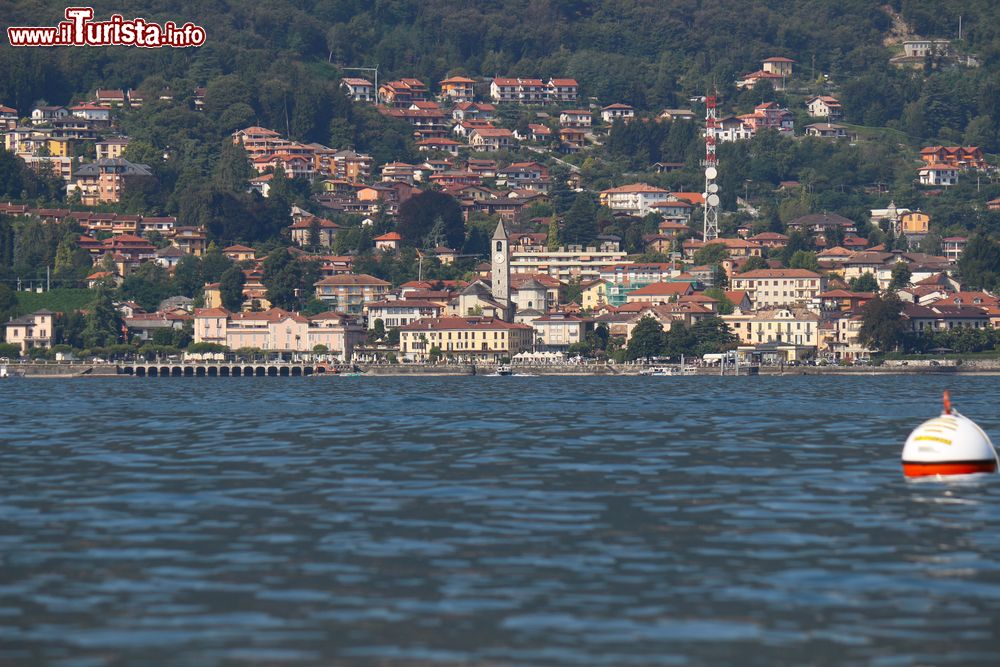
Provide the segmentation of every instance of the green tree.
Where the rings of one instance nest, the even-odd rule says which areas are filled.
[[[712,268],[711,281],[711,286],[724,289],[728,288],[729,284],[729,278],[727,273],[721,264],[717,264]]]
[[[14,263],[14,270],[19,275],[44,275],[44,267],[50,264],[50,253],[51,249],[45,228],[39,221],[31,220],[20,224],[15,230]]]
[[[674,357],[678,357],[681,355],[692,355],[697,342],[690,328],[686,327],[682,322],[674,322],[664,336],[664,352],[667,356]]]
[[[69,233],[64,236],[57,247],[54,262],[54,276],[59,279],[75,280],[85,277],[88,271],[92,269],[92,262],[89,252],[80,248],[75,234]]]
[[[122,321],[119,314],[113,305],[111,293],[103,287],[97,287],[94,300],[85,319],[85,323],[82,335],[82,342],[87,348],[102,347],[108,347],[117,343],[121,334],[122,326]]]
[[[249,187],[249,180],[255,175],[247,154],[241,144],[235,144],[228,138],[222,141],[221,153],[214,169],[212,183],[219,190],[235,193],[244,193]]]
[[[639,359],[649,359],[662,354],[664,346],[664,334],[662,326],[657,320],[652,317],[647,316],[640,319],[639,323],[634,328],[626,349],[626,358],[631,361]]]
[[[242,269],[238,266],[234,265],[228,269],[222,275],[219,282],[220,296],[223,308],[233,312],[238,312],[242,310],[243,300],[243,287],[245,283],[245,275]]]
[[[963,283],[973,289],[994,289],[1000,281],[1000,246],[992,239],[982,234],[974,234],[968,241],[964,250],[958,261],[958,267]]]
[[[561,237],[564,244],[575,244],[585,246],[592,245],[597,236],[596,207],[591,196],[587,193],[583,192],[577,194],[570,209],[565,213]]]
[[[174,290],[179,294],[189,297],[194,297],[198,290],[202,288],[204,284],[200,259],[193,255],[186,255],[180,259],[175,267],[173,279]]]
[[[875,276],[870,272],[866,272],[859,277],[853,278],[849,281],[850,290],[854,292],[877,292],[879,288]]]
[[[582,301],[582,282],[580,278],[573,278],[566,283],[566,303],[575,303],[580,304]]]
[[[694,253],[693,260],[696,265],[710,265],[717,264],[728,258],[730,255],[728,248],[722,243],[709,243]]]
[[[201,259],[201,274],[202,280],[206,283],[211,283],[218,282],[223,274],[227,270],[232,266],[233,262],[230,258],[224,255],[218,246],[212,243],[205,254]]]
[[[125,278],[119,290],[121,300],[130,300],[136,302],[146,311],[155,311],[161,301],[171,296],[171,290],[169,276],[165,268],[155,262],[147,262],[140,265],[138,269]]]
[[[862,309],[862,325],[859,332],[859,342],[866,347],[883,351],[895,350],[903,341],[906,330],[906,321],[902,318],[903,303],[897,296],[891,294],[887,296],[879,296],[867,302]]]
[[[734,313],[735,306],[728,298],[723,290],[717,287],[713,287],[704,290],[704,295],[716,300],[718,303],[718,313],[724,315]]]
[[[383,320],[380,318],[376,318],[373,323],[373,327],[368,331],[368,342],[372,344],[383,339],[386,335],[386,331]]]
[[[747,273],[755,270],[766,269],[768,266],[766,261],[761,256],[750,256],[747,260],[739,269],[738,273]]]
[[[891,280],[888,289],[894,291],[900,289],[909,285],[912,273],[907,265],[903,262],[897,262],[893,267],[891,273]]]
[[[153,345],[172,346],[174,340],[173,329],[169,327],[162,328],[158,328],[153,332],[152,339]]]
[[[555,250],[561,245],[560,240],[560,231],[557,218],[553,216],[548,225],[547,230],[547,248],[551,251]]]
[[[400,329],[397,327],[393,327],[388,330],[386,337],[386,344],[392,346],[399,346],[400,342]]]
[[[799,251],[814,251],[814,246],[813,239],[806,233],[796,230],[789,235],[789,240],[787,244],[780,252],[780,258],[785,266],[788,266],[792,257]]]
[[[17,308],[18,304],[15,292],[5,285],[0,282],[0,323],[8,321],[14,314]]]
[[[800,250],[794,253],[790,258],[788,263],[789,268],[798,269],[804,269],[814,271],[819,269],[816,252]]]
[[[276,307],[292,311],[299,310],[303,304],[313,293],[313,284],[316,280],[314,262],[307,262],[311,266],[305,267],[304,263],[296,261],[287,248],[282,247],[271,252],[263,262],[263,282],[267,290],[268,300]]]
[[[460,206],[457,201],[449,195],[434,191],[426,191],[412,197],[401,204],[397,216],[398,220],[396,230],[403,238],[405,244],[415,247],[424,247],[429,235],[435,228],[436,223],[445,244],[451,248],[461,248],[465,240],[465,227]]]
[[[740,341],[739,337],[733,333],[725,321],[718,317],[713,316],[700,320],[691,327],[692,334],[696,341],[696,345],[693,353],[699,356],[706,354],[722,352],[736,348]]]

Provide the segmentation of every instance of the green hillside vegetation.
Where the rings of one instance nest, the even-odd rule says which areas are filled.
[[[749,196],[762,214],[753,221],[758,228],[779,229],[797,214],[829,210],[864,222],[868,208],[896,203],[930,212],[938,235],[977,229],[1000,233],[1000,221],[981,204],[1000,195],[1000,185],[989,179],[961,184],[934,198],[914,186],[917,149],[930,143],[976,145],[993,154],[1000,152],[1000,5],[989,0],[951,3],[911,0],[889,2],[916,35],[951,38],[957,52],[976,54],[980,67],[955,67],[931,58],[922,67],[901,69],[888,63],[898,46],[884,42],[894,26],[890,15],[875,0],[782,0],[753,4],[728,0],[508,0],[460,5],[442,0],[278,0],[267,3],[205,3],[171,0],[125,3],[100,0],[94,4],[98,19],[116,12],[156,21],[192,21],[207,28],[207,44],[198,49],[72,48],[45,49],[0,47],[0,101],[26,115],[35,103],[63,104],[91,99],[96,88],[136,89],[144,95],[144,108],[118,112],[120,126],[132,139],[126,157],[150,165],[156,178],[126,192],[121,203],[106,208],[122,212],[177,215],[181,225],[204,225],[217,243],[250,242],[271,250],[292,204],[305,204],[312,193],[308,184],[277,177],[267,200],[247,191],[251,171],[244,152],[228,139],[233,130],[253,124],[273,128],[293,139],[371,153],[377,166],[391,160],[416,161],[410,126],[381,116],[370,106],[350,103],[337,87],[345,67],[380,65],[380,79],[419,77],[436,90],[438,80],[455,73],[477,77],[483,98],[491,76],[576,77],[583,101],[631,103],[648,120],[668,106],[705,110],[697,98],[717,88],[724,113],[747,113],[762,101],[776,101],[795,112],[797,129],[810,122],[801,105],[809,94],[836,94],[858,142],[791,141],[765,132],[750,141],[720,147],[723,208],[736,211],[736,196]],[[702,190],[700,124],[639,122],[615,125],[601,147],[564,159],[579,166],[587,190],[640,180],[680,191]],[[57,251],[64,244],[63,274],[79,279],[84,267],[72,263],[74,228],[42,240],[31,227],[0,218],[0,280],[57,265]],[[60,182],[33,174],[15,158],[0,149],[0,198],[37,204],[64,203]],[[762,59],[776,54],[797,60],[788,91],[777,93],[767,83],[747,92],[735,90],[737,76],[759,69]],[[555,185],[550,205],[532,208],[533,216],[568,213],[576,195],[563,185],[568,172],[546,156],[523,151],[496,155],[499,160],[540,159],[549,163]],[[30,0],[5,8],[8,25],[55,25],[63,8]],[[336,252],[366,252],[372,237],[353,221],[338,220],[347,228],[338,238]],[[579,238],[626,230],[600,212]],[[478,247],[490,221],[474,220],[467,228],[466,250]],[[518,108],[500,110],[506,126],[524,125],[531,115]],[[653,162],[683,162],[686,168],[669,174],[654,173]],[[196,86],[206,87],[203,113],[194,110],[191,97]],[[389,275],[404,275],[408,268],[364,261]],[[747,217],[729,216],[724,222],[725,232]],[[391,222],[379,218],[373,231],[391,229]],[[963,15],[963,40],[957,41],[958,13]],[[633,232],[625,244],[632,250],[640,236]],[[785,181],[798,181],[801,187],[778,189]],[[879,241],[880,231],[862,229]],[[165,90],[173,100],[158,100]]]
[[[18,315],[34,312],[42,309],[46,309],[59,313],[71,313],[89,308],[94,299],[94,292],[84,288],[54,288],[46,292],[41,293],[22,291],[16,292]]]
[[[918,137],[975,134],[977,145],[996,147],[1000,96],[1000,7],[988,0],[944,4],[921,0],[888,3],[922,36],[956,38],[959,12],[965,24],[960,50],[976,53],[983,65],[976,70],[935,71],[931,77],[887,65],[893,51],[882,44],[892,22],[880,3],[868,0],[838,2],[781,0],[753,5],[727,0],[617,0],[507,0],[458,6],[445,0],[315,0],[209,4],[180,0],[155,0],[130,7],[106,1],[94,3],[97,17],[135,9],[149,20],[191,20],[207,28],[207,44],[196,50],[106,48],[2,49],[6,66],[0,73],[0,98],[25,114],[38,99],[60,104],[91,94],[98,86],[129,88],[158,93],[167,86],[177,100],[189,99],[194,86],[209,86],[206,109],[218,116],[197,122],[180,114],[172,120],[187,125],[191,137],[228,131],[250,120],[288,132],[297,140],[329,141],[332,119],[347,119],[355,130],[353,139],[364,141],[365,124],[342,105],[329,104],[330,87],[342,74],[337,66],[379,65],[382,79],[411,75],[433,83],[450,74],[576,77],[584,94],[605,103],[621,101],[645,110],[677,106],[717,85],[724,99],[735,100],[734,79],[757,68],[762,58],[781,54],[798,60],[800,83],[826,75],[840,87],[850,121],[876,127],[898,122]],[[61,19],[61,7],[24,1],[6,9],[9,25],[41,25]],[[163,139],[180,128],[167,128],[158,132]]]

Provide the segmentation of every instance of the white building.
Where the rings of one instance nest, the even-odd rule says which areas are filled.
[[[615,103],[602,108],[601,114],[602,120],[606,123],[611,124],[617,119],[629,120],[635,117],[635,111],[633,107],[629,105],[621,103]]]
[[[643,183],[636,183],[605,190],[600,193],[600,204],[612,210],[627,213],[633,215],[643,216],[652,211],[651,205],[668,201],[670,197],[670,191]]]
[[[367,328],[370,330],[374,329],[376,320],[381,320],[385,329],[389,329],[408,325],[422,318],[437,318],[441,316],[444,309],[440,304],[424,300],[414,299],[399,299],[373,302],[364,305],[367,315]]]
[[[919,181],[921,185],[936,186],[949,186],[957,184],[959,171],[956,167],[940,164],[932,164],[920,168],[919,172]]]
[[[366,79],[354,77],[347,77],[342,79],[340,85],[345,91],[348,97],[355,101],[364,102],[370,102],[374,100],[374,87],[372,83]]]
[[[619,244],[615,242],[607,242],[595,247],[570,246],[558,248],[554,250],[540,249],[512,249],[510,266],[512,273],[528,273],[548,275],[565,282],[578,278],[585,281],[599,278],[602,266],[623,263],[628,255],[619,249]]]
[[[815,96],[806,101],[806,105],[810,116],[820,118],[827,118],[832,122],[838,120],[843,117],[843,108],[839,101],[835,98],[830,96]]]
[[[826,279],[814,272],[803,269],[761,269],[733,276],[731,280],[731,289],[735,291],[746,291],[752,303],[758,308],[800,306],[812,303],[825,288]]]

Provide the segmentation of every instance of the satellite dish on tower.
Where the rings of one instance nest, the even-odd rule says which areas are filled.
[[[707,179],[712,180],[716,178],[718,174],[717,169],[711,166],[705,169],[705,175]]]
[[[707,199],[708,206],[717,207],[720,202],[720,197],[716,194],[710,194]]]
[[[709,193],[717,193],[719,189],[719,187],[716,183],[713,183],[709,184],[707,189]]]

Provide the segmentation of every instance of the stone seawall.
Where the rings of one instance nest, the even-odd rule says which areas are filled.
[[[15,373],[23,373],[28,377],[113,377],[118,375],[118,367],[114,364],[53,363],[49,364],[39,363],[8,364],[8,371]]]

